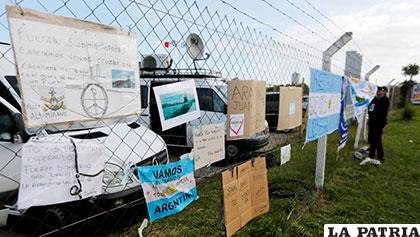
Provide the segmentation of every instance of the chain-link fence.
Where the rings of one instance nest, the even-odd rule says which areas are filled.
[[[172,161],[181,153],[190,151],[192,147],[192,129],[197,126],[215,123],[226,123],[227,89],[227,80],[244,79],[264,80],[267,84],[266,114],[267,126],[266,130],[256,135],[246,143],[226,143],[227,159],[236,161],[264,153],[278,153],[278,146],[299,138],[300,128],[284,132],[276,132],[279,105],[278,86],[295,84],[308,83],[310,68],[322,68],[322,49],[317,49],[296,38],[283,34],[287,39],[286,43],[277,41],[273,38],[243,24],[235,19],[201,7],[195,2],[184,0],[148,0],[142,1],[120,0],[60,0],[54,1],[22,0],[8,3],[17,6],[100,23],[123,28],[137,33],[137,48],[141,67],[147,67],[143,59],[152,56],[161,55],[172,58],[172,64],[163,74],[145,71],[140,72],[142,112],[140,118],[110,122],[98,119],[94,124],[81,124],[75,123],[65,127],[47,126],[33,131],[21,130],[13,123],[12,112],[1,103],[1,134],[0,149],[1,207],[9,217],[9,230],[25,230],[26,234],[45,235],[103,235],[120,224],[130,224],[134,216],[143,215],[145,210],[129,208],[143,202],[143,194],[134,170],[135,166],[166,162],[169,156]],[[106,146],[107,161],[105,166],[103,185],[104,194],[98,197],[56,205],[31,208],[23,212],[16,209],[17,192],[19,187],[20,165],[22,145],[32,136],[42,137],[55,136],[59,139],[95,139]],[[157,111],[150,106],[154,95],[151,87],[192,78],[197,88],[201,111],[200,118],[178,127],[162,132]],[[20,112],[21,104],[14,65],[14,57],[9,38],[6,12],[2,3],[0,14],[0,41],[5,42],[0,45],[0,69],[2,74],[1,96]],[[193,62],[187,51],[186,38],[192,33],[198,34],[203,41],[207,60]],[[22,141],[15,141],[17,132],[21,135]],[[84,225],[83,231],[74,227]],[[247,14],[237,9],[237,14]],[[303,93],[308,93],[305,85]],[[130,218],[122,218],[123,213]]]

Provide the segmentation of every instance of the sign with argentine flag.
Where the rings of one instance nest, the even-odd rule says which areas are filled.
[[[192,159],[186,158],[176,162],[172,162],[167,164],[151,166],[142,166],[137,168],[138,174],[145,198],[150,219],[150,222],[182,211],[183,209],[197,198],[196,182],[194,176],[194,164]]]
[[[308,110],[309,113],[306,132],[306,139],[305,143],[315,140],[323,136],[334,132],[339,126],[341,102],[341,96],[343,77],[332,73],[311,68],[310,77],[310,86]]]

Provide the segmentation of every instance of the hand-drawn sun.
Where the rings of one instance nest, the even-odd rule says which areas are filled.
[[[166,188],[166,193],[167,195],[171,195],[177,191],[177,190],[174,186],[170,185]]]
[[[328,102],[328,109],[330,112],[332,103],[331,99],[331,97]]]
[[[82,101],[82,106],[87,115],[93,118],[100,118],[106,113],[108,106],[108,97],[106,92],[104,88],[101,86],[97,84],[88,84],[84,89],[82,92],[81,103]]]

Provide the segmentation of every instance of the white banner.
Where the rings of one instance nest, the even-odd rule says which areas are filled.
[[[103,172],[94,177],[80,176],[81,185],[79,186],[76,178],[75,157],[75,152],[74,147],[69,139],[34,138],[23,146],[22,155],[20,185],[18,196],[18,209],[25,209],[34,206],[41,206],[78,200],[80,199],[102,194],[102,184]],[[104,148],[102,144],[95,140],[83,140],[73,139],[76,145],[77,154],[78,168],[80,173],[92,175],[97,173],[104,169],[106,156],[104,152]],[[79,187],[81,190],[80,197],[70,193],[73,186]]]

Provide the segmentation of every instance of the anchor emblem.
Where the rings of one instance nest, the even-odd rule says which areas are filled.
[[[49,94],[51,95],[49,98],[45,97],[41,97],[41,101],[42,100],[46,102],[44,105],[43,110],[46,111],[50,110],[53,111],[57,111],[61,109],[65,109],[64,102],[64,96],[57,97],[56,94],[55,90],[52,88],[50,88],[50,90]]]

